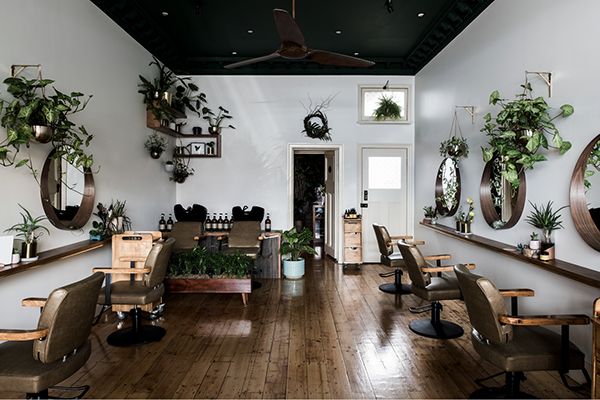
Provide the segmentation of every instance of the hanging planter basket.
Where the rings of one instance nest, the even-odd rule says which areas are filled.
[[[441,142],[439,151],[441,156],[445,158],[448,157],[457,160],[468,157],[469,149],[466,138],[464,138],[459,124],[456,111],[455,111],[448,139],[442,142]]]

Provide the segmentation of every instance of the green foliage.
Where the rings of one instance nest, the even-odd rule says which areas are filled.
[[[26,244],[30,244],[35,241],[41,236],[43,235],[43,231],[50,234],[49,230],[44,226],[39,223],[42,221],[47,220],[47,218],[43,216],[33,218],[30,212],[22,206],[23,205],[18,204],[21,209],[24,210],[20,214],[24,222],[16,224],[9,228],[4,231],[7,232],[12,231],[17,232],[17,237],[22,237]]]
[[[220,128],[224,120],[229,120],[234,118],[229,114],[229,111],[221,106],[219,106],[217,115],[208,107],[203,107],[202,111],[203,117],[208,122],[211,127]],[[234,125],[228,125],[229,128],[235,129]]]
[[[187,164],[176,158],[174,169],[172,175],[169,179],[178,183],[184,183],[188,176],[194,175],[194,169]]]
[[[145,148],[150,151],[156,151],[162,153],[167,148],[168,140],[163,136],[159,135],[155,132],[148,137],[145,143]]]
[[[183,112],[187,109],[198,115],[198,118],[202,116],[201,112],[202,104],[206,103],[206,95],[203,93],[198,93],[199,87],[193,83],[186,81],[190,78],[181,78],[181,84],[177,86],[173,99],[172,105],[174,108]]]
[[[543,230],[549,234],[550,233],[555,230],[563,228],[562,224],[560,211],[568,206],[559,207],[556,211],[552,211],[553,203],[551,200],[546,204],[537,205],[529,201],[534,210],[526,217],[525,221],[535,227]]]
[[[10,101],[1,101],[0,111],[4,110],[0,123],[7,131],[7,138],[0,143],[0,162],[4,167],[13,165],[17,168],[24,166],[29,167],[33,174],[37,176],[29,158],[17,159],[18,154],[22,145],[29,147],[31,141],[35,139],[32,129],[33,125],[49,126],[53,131],[51,141],[55,150],[53,158],[59,160],[63,158],[77,168],[91,168],[93,164],[93,156],[86,153],[83,149],[88,147],[94,136],[89,134],[84,126],[78,126],[69,120],[70,116],[85,109],[92,96],[83,99],[84,95],[79,92],[64,93],[53,87],[54,94],[49,96],[45,95],[45,89],[55,81],[47,79],[34,79],[30,80],[23,77],[12,77],[4,80],[8,91],[14,98]]]
[[[313,254],[311,255],[317,254],[315,250],[310,244],[313,238],[312,231],[306,228],[299,232],[298,233],[295,227],[282,233],[282,241],[280,249],[280,254],[285,255],[289,254],[292,261],[298,261],[302,253]]]
[[[536,232],[532,232],[530,236],[530,240],[533,241],[537,241],[538,239],[538,234]]]
[[[244,278],[248,277],[250,268],[253,263],[252,258],[242,254],[209,253],[204,247],[197,247],[192,250],[187,252],[173,254],[170,261],[168,273],[168,277],[199,277],[206,276],[212,278]]]
[[[439,151],[442,157],[450,157],[454,159],[458,159],[463,157],[468,158],[469,148],[467,143],[467,139],[461,136],[452,136],[452,137],[442,142],[441,142]]]
[[[488,162],[497,156],[508,166],[503,172],[504,176],[516,190],[519,185],[519,171],[533,168],[536,163],[547,160],[545,155],[540,153],[543,149],[547,150],[551,148],[557,149],[561,155],[568,151],[571,147],[571,143],[563,139],[553,122],[558,117],[565,118],[573,114],[574,108],[568,104],[562,105],[558,114],[553,117],[549,115],[550,107],[542,96],[533,98],[531,86],[528,82],[522,85],[523,93],[516,96],[516,99],[509,101],[501,98],[497,90],[492,92],[489,99],[489,105],[501,105],[501,110],[494,119],[489,112],[484,117],[485,124],[481,131],[487,134],[490,146],[482,149],[484,162]]]
[[[590,179],[596,172],[600,172],[600,141],[598,141],[593,147],[591,152],[586,162],[586,169],[584,173],[584,185],[586,191],[590,189],[592,185]]]
[[[424,216],[427,218],[436,218],[437,216],[437,208],[434,206],[425,206],[424,208],[423,206]]]
[[[401,107],[390,97],[383,95],[378,99],[378,105],[373,114],[376,121],[387,120],[399,120],[401,117]]]

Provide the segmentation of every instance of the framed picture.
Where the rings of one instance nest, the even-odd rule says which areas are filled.
[[[201,142],[192,142],[194,143],[190,143],[190,154],[193,155],[205,155],[206,153],[206,144]]]
[[[411,123],[410,119],[411,111],[409,107],[410,101],[410,88],[407,86],[397,86],[391,85],[384,89],[380,86],[368,85],[359,85],[359,123],[370,123],[393,124]]]

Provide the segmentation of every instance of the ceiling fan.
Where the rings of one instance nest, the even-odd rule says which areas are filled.
[[[236,68],[273,59],[280,58],[291,60],[306,60],[318,63],[318,64],[345,67],[369,67],[375,64],[374,62],[359,58],[328,51],[311,49],[306,46],[304,37],[299,27],[294,19],[287,11],[280,9],[274,9],[273,13],[275,24],[280,38],[281,46],[274,52],[264,56],[250,59],[226,65],[225,68],[230,69]]]

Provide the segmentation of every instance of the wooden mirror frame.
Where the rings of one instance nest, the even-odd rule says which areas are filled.
[[[589,211],[585,194],[584,175],[586,169],[587,161],[595,144],[600,140],[600,134],[591,141],[583,151],[578,159],[573,172],[570,185],[570,208],[575,227],[579,234],[586,243],[597,251],[600,251],[600,230],[594,222]]]
[[[458,161],[454,160],[450,157],[445,157],[441,163],[437,171],[435,187],[435,196],[436,206],[438,213],[442,216],[453,216],[456,212],[460,204],[461,194],[461,181],[460,170],[458,166]],[[440,173],[447,159],[450,159],[454,161],[454,163],[458,187],[457,192],[454,197],[455,199],[455,206],[451,209],[447,209],[442,201],[438,199],[444,195],[443,180]]]
[[[485,220],[489,226],[495,229],[508,229],[513,227],[520,219],[525,208],[526,194],[526,183],[525,174],[523,170],[519,173],[519,180],[520,182],[518,191],[516,204],[510,219],[509,219],[503,227],[494,227],[494,222],[501,220],[493,204],[491,186],[492,170],[493,166],[492,164],[494,160],[492,160],[486,163],[482,176],[480,187],[480,199],[482,211]]]
[[[40,190],[42,205],[45,213],[49,221],[57,228],[63,230],[76,230],[82,228],[89,220],[92,214],[95,198],[95,187],[92,173],[89,168],[84,169],[84,187],[82,199],[79,209],[73,219],[69,221],[60,220],[51,202],[48,187],[48,180],[50,165],[54,159],[52,158],[56,150],[52,150],[46,159],[42,171],[40,185]]]

